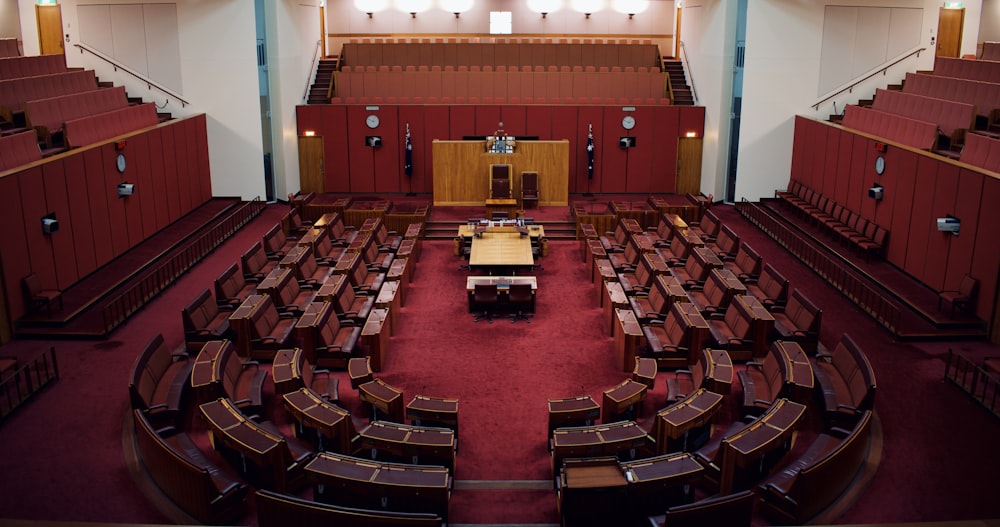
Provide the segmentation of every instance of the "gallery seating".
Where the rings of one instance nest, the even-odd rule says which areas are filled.
[[[302,527],[326,527],[332,525],[349,525],[353,527],[441,527],[445,525],[441,516],[432,513],[399,512],[376,509],[362,509],[307,500],[302,498],[261,489],[256,491],[257,520],[260,527],[284,527],[290,525]]]
[[[18,43],[18,39],[15,37],[6,37],[4,38],[0,38],[0,58],[8,58],[21,56],[21,54]]]
[[[979,57],[980,60],[1000,61],[1000,42],[994,41],[984,41],[982,44],[982,51]]]
[[[141,463],[149,477],[163,493],[177,506],[196,520],[205,524],[228,524],[238,521],[246,512],[246,497],[250,488],[244,482],[208,459],[185,431],[161,435],[147,419],[143,412],[137,409],[132,414],[135,430],[135,444]]]
[[[140,411],[158,428],[165,425],[180,426],[183,400],[193,364],[183,350],[174,351],[166,348],[162,334],[156,334],[138,356],[130,374],[129,391],[132,408]]]
[[[960,157],[960,161],[995,172],[1000,172],[1000,139],[990,137],[976,133],[969,133],[966,138],[966,142]]]
[[[39,147],[37,135],[33,130],[28,130],[23,132],[0,136],[0,172],[15,168],[42,159],[42,153]]]
[[[15,116],[23,113],[25,103],[30,100],[44,98],[97,89],[98,87],[94,70],[80,70],[61,73],[0,80],[0,116],[9,122],[15,122]]]
[[[155,103],[143,103],[119,109],[65,121],[64,126],[64,142],[67,147],[79,147],[103,142],[112,138],[155,125],[159,123]]]
[[[247,282],[259,282],[277,266],[278,261],[274,259],[269,259],[261,242],[257,241],[246,251],[241,256],[241,263],[243,276]]]
[[[124,86],[118,86],[41,99],[32,99],[25,103],[25,114],[27,125],[35,129],[41,139],[47,143],[51,143],[51,136],[62,130],[63,122],[123,108],[129,105]]]
[[[65,55],[61,54],[20,56],[0,58],[0,80],[39,76],[44,75],[62,73],[67,71]]]
[[[828,353],[819,353],[814,364],[814,375],[822,396],[827,423],[831,426],[853,427],[863,412],[873,408],[876,389],[876,382],[873,369],[866,356],[849,335],[845,333],[833,351]]]
[[[975,107],[971,104],[878,88],[876,92],[872,108],[878,110],[887,112],[937,124],[940,132],[947,140],[946,144],[951,146],[963,144],[966,131],[974,128],[976,113]]]
[[[221,306],[228,306],[234,308],[240,305],[248,296],[256,291],[256,283],[246,281],[243,275],[239,270],[238,266],[234,263],[229,267],[214,281],[215,297],[217,303]]]
[[[757,282],[746,285],[748,293],[752,295],[765,307],[770,310],[776,307],[784,306],[787,302],[789,286],[789,281],[782,275],[769,263],[765,264],[762,272]]]
[[[763,514],[776,523],[785,524],[802,524],[814,517],[840,498],[846,489],[851,486],[865,464],[870,443],[872,411],[867,409],[859,417],[854,426],[846,429],[836,428],[818,435],[801,456],[769,477],[758,488]]]
[[[229,320],[233,307],[225,304],[221,307],[213,298],[210,290],[206,288],[198,296],[182,309],[182,322],[185,336],[185,340],[188,344],[189,349],[198,350],[205,341],[233,338]]]
[[[938,126],[934,123],[910,118],[891,113],[847,104],[842,122],[842,126],[914,148],[929,151],[936,149],[938,142]]]
[[[957,58],[948,57],[939,55],[935,57],[933,75],[947,77],[974,80],[993,83],[1000,83],[1000,63],[994,61]]]
[[[903,92],[971,104],[976,108],[978,127],[985,128],[996,121],[1000,110],[1000,84],[973,80],[908,72],[903,83]]]
[[[781,340],[798,342],[802,348],[811,354],[815,354],[817,349],[822,317],[822,311],[802,293],[800,289],[795,288],[785,306],[773,306],[769,309],[774,319],[774,331],[772,337]]]
[[[336,315],[332,304],[326,303],[313,303],[296,326],[306,360],[310,363],[322,368],[332,368],[345,369],[357,346],[362,329],[361,325],[349,325],[342,323]]]

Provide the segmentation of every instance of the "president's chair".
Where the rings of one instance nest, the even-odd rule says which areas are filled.
[[[511,186],[510,184],[511,164],[490,164],[490,199],[509,199],[511,196]]]
[[[522,205],[525,209],[538,207],[538,176],[537,172],[522,172],[521,177],[521,187]]]

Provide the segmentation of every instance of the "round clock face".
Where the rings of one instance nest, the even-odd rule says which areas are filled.
[[[119,172],[122,173],[126,170],[126,156],[122,153],[118,153],[116,160],[116,167]]]
[[[875,170],[878,175],[882,175],[885,169],[885,158],[881,155],[876,158],[875,163]]]
[[[366,120],[366,124],[368,127],[373,129],[379,126],[380,120],[377,115],[372,114],[367,116]]]
[[[633,129],[636,123],[634,116],[628,115],[622,118],[622,126],[627,130]]]

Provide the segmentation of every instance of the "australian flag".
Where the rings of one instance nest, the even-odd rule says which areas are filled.
[[[592,125],[588,132],[588,138],[586,147],[588,159],[588,168],[587,166],[588,179],[592,179],[594,174],[594,141],[592,131]]]
[[[412,160],[412,147],[409,126],[407,123],[406,127],[405,142],[405,151],[404,172],[407,177],[412,176],[413,167]]]

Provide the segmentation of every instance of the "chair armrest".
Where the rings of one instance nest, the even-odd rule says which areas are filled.
[[[215,503],[223,499],[227,495],[234,491],[237,491],[242,486],[242,482],[234,482],[229,484],[226,488],[221,490],[219,496],[213,499],[211,503]]]
[[[296,315],[293,313],[286,312],[282,313],[279,313],[279,318],[294,318]]]
[[[234,405],[246,404],[250,404],[251,402],[250,398],[246,398],[244,399],[236,400],[232,401]]]
[[[848,410],[857,413],[858,409],[854,406],[842,404],[838,404],[837,407],[838,410]]]
[[[827,434],[837,437],[841,439],[844,439],[850,435],[851,431],[845,429],[840,427],[831,427]]]
[[[675,371],[675,378],[680,376],[682,374],[693,378],[693,374],[690,370],[686,369],[679,369]]]
[[[756,361],[749,361],[745,364],[749,367],[754,367],[758,369],[758,370],[762,370],[763,366],[762,362]]]
[[[329,377],[330,373],[330,369],[314,369],[313,372],[314,375],[324,375],[328,377]]]
[[[254,366],[254,367],[259,369],[259,361],[255,360],[248,360],[242,363],[243,368],[245,368],[249,366]]]
[[[167,405],[165,403],[161,403],[159,404],[152,405],[147,407],[145,411],[148,412],[151,410],[167,409]]]
[[[775,401],[768,401],[760,399],[756,399],[755,398],[754,403],[763,406],[770,406]]]
[[[171,357],[173,361],[184,361],[188,360],[189,356],[186,352],[181,352],[177,353],[171,353]]]

